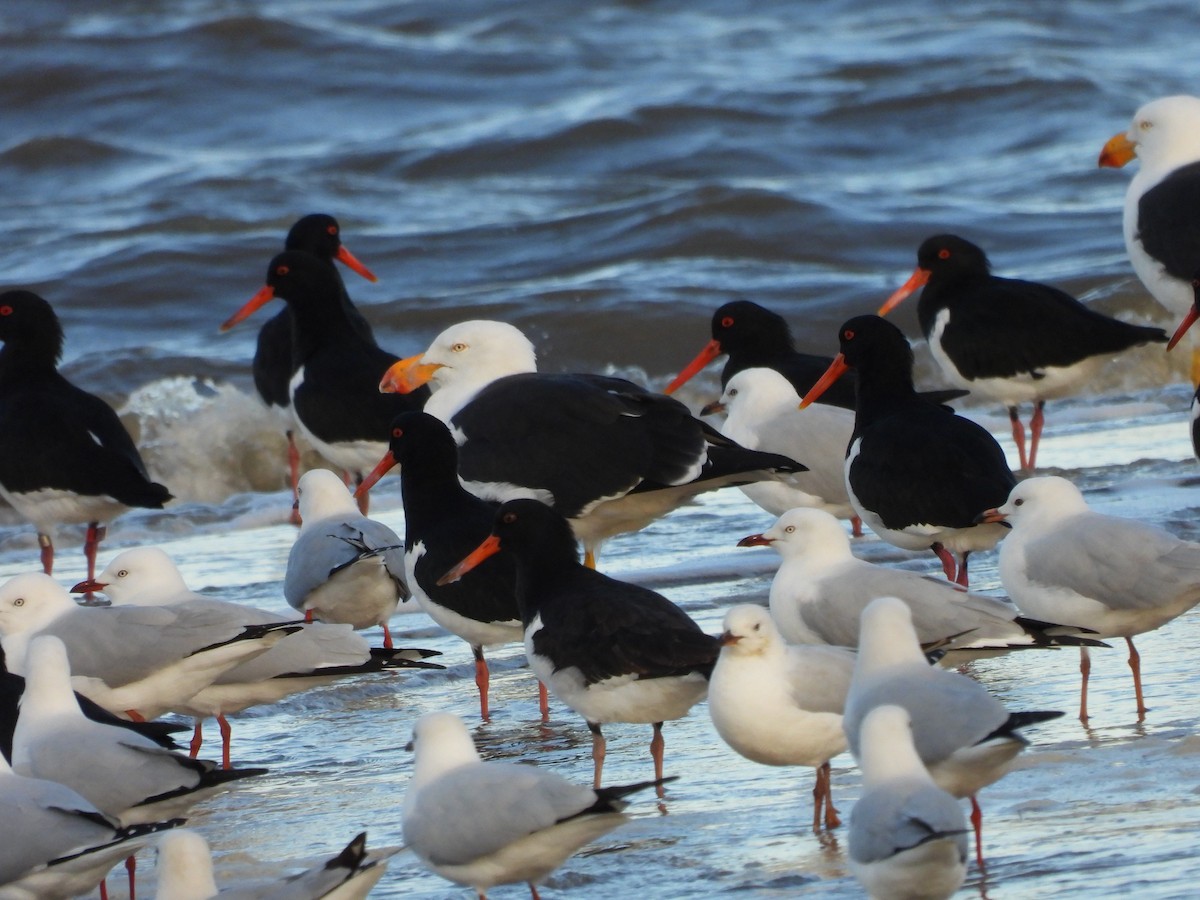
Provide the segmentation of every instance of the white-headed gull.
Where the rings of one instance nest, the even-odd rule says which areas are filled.
[[[876,565],[854,556],[846,532],[837,520],[823,511],[799,508],[785,513],[767,531],[742,538],[738,546],[769,546],[783,557],[769,592],[770,611],[784,639],[796,644],[822,643],[853,647],[858,644],[861,613],[872,600],[881,596],[899,596],[909,607],[921,646],[949,650],[948,661],[954,663],[1025,647],[1075,645],[1090,640],[1077,636],[1078,628],[1056,626],[1020,617],[1014,604],[990,596],[970,593],[955,585],[908,571]]]
[[[430,870],[451,881],[474,888],[482,899],[492,885],[527,882],[535,899],[539,896],[535,886],[582,846],[626,822],[623,797],[658,782],[594,789],[574,784],[555,774],[530,765],[482,761],[463,722],[451,713],[428,713],[417,722],[411,746],[415,753],[414,772],[406,791],[403,807],[404,842]]]
[[[526,654],[532,669],[555,696],[585,718],[593,737],[594,785],[599,788],[606,746],[600,725],[611,722],[652,723],[651,753],[657,778],[662,779],[664,748],[662,722],[681,718],[707,694],[708,680],[720,649],[717,639],[707,634],[680,608],[652,590],[608,577],[580,563],[575,539],[566,518],[539,501],[527,499],[509,501],[498,509],[491,535],[442,579],[450,582],[499,551],[510,554],[518,566],[518,600],[524,625]]]
[[[200,748],[202,718],[216,717],[222,736],[223,765],[230,767],[230,729],[226,716],[255,705],[273,703],[287,696],[345,678],[403,668],[442,669],[440,665],[421,661],[437,651],[414,648],[374,649],[348,625],[320,623],[290,624],[289,632],[264,654],[221,673],[214,681],[171,709],[196,719],[191,751],[194,756]],[[285,616],[190,591],[174,562],[160,547],[142,547],[124,551],[112,559],[93,583],[74,586],[77,591],[85,589],[105,593],[114,604],[109,610],[157,607],[214,623],[225,622],[230,628],[289,622]]]
[[[14,734],[13,769],[20,774],[59,782],[73,788],[108,816],[115,817],[124,825],[154,822],[183,813],[197,802],[239,779],[265,773],[265,769],[221,770],[213,762],[198,760],[167,750],[127,729],[98,723],[83,716],[70,685],[70,670],[65,647],[55,636],[36,637],[29,648],[26,690]]]
[[[701,416],[725,411],[726,417],[720,429],[723,434],[747,448],[779,453],[804,463],[809,471],[795,474],[784,481],[764,481],[740,486],[743,493],[760,507],[777,516],[794,507],[811,507],[825,510],[838,517],[852,519],[855,535],[861,535],[861,524],[850,502],[844,475],[845,452],[853,430],[854,412],[822,403],[799,411],[800,396],[786,378],[775,369],[756,367],[739,371],[730,378],[719,401],[705,406]]]
[[[156,870],[157,880],[155,900],[208,900],[215,897],[221,900],[363,900],[386,871],[388,860],[399,850],[367,851],[366,832],[360,833],[338,854],[321,864],[295,874],[258,884],[218,888],[214,875],[211,851],[206,841],[197,831],[179,829],[162,836],[158,841]]]
[[[114,865],[152,840],[155,833],[182,823],[178,820],[140,824],[123,828],[115,817],[110,817],[73,789],[54,781],[20,775],[0,755],[0,818],[5,833],[0,845],[0,898],[11,900],[65,900],[91,891]]]
[[[1001,547],[999,566],[1002,583],[1019,607],[1030,615],[1067,616],[1103,636],[1126,638],[1140,722],[1146,714],[1140,675],[1140,660],[1132,636],[1154,630],[1200,603],[1200,544],[1189,542],[1149,523],[1093,512],[1076,486],[1058,475],[1028,479],[1017,485],[1004,505],[981,514],[982,519],[1009,523],[1013,532]],[[1079,718],[1087,720],[1087,687],[1091,661],[1085,646],[1081,658],[1082,684]]]
[[[965,880],[969,828],[956,798],[936,785],[915,749],[909,713],[901,706],[881,705],[871,710],[862,721],[860,763],[863,775],[863,791],[850,814],[849,862],[852,873],[873,900],[943,900],[952,896]]]
[[[855,653],[838,647],[786,645],[765,608],[745,604],[732,607],[724,617],[720,654],[709,682],[708,709],[717,732],[732,749],[752,761],[775,766],[809,765],[818,771],[814,789],[813,830],[820,829],[822,805],[826,829],[840,825],[830,792],[830,760],[846,749],[841,716],[852,675]]]
[[[283,591],[290,606],[319,621],[348,624],[357,630],[380,625],[384,634],[384,649],[393,647],[388,621],[401,601],[411,596],[404,580],[404,542],[390,527],[364,516],[341,478],[327,469],[313,469],[299,477],[298,494],[302,525],[288,558]]]
[[[973,678],[929,665],[918,642],[908,605],[893,596],[873,600],[863,611],[859,651],[843,720],[849,746],[856,759],[861,759],[861,725],[866,715],[877,706],[892,704],[902,706],[910,714],[915,748],[937,786],[957,797],[971,797],[977,861],[983,865],[981,832],[982,816],[975,794],[1007,773],[1013,759],[1029,743],[1017,729],[1063,715],[1057,711],[1011,713]]]
[[[150,719],[181,706],[226,671],[266,651],[300,625],[283,623],[244,627],[194,610],[128,607],[80,607],[57,581],[38,572],[16,576],[0,586],[0,633],[10,669],[18,673],[25,673],[28,642],[43,633],[58,636],[68,647],[75,689],[112,712]]]
[[[599,545],[612,535],[639,530],[702,492],[803,470],[803,466],[780,455],[742,449],[690,414],[682,403],[622,379],[589,374],[538,374],[533,346],[517,328],[502,322],[475,320],[454,325],[440,333],[424,353],[392,366],[380,383],[380,391],[407,391],[432,380],[437,387],[424,409],[449,425],[459,446],[459,475],[469,491],[487,499],[538,498],[569,518],[591,564]]]

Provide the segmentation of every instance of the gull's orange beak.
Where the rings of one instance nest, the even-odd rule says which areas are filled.
[[[719,645],[723,647],[738,643],[741,639],[740,637],[735,635],[728,631],[725,631],[719,636],[718,641]]]
[[[747,536],[738,541],[737,546],[741,547],[762,546],[768,546],[772,543],[771,539],[766,538],[763,534],[760,533]]]
[[[982,524],[995,523],[1008,524],[1006,515],[1000,512],[998,508],[991,508],[976,516],[974,520],[975,524]]]
[[[220,331],[225,332],[244,320],[275,297],[274,287],[267,285],[261,289],[233,315],[220,326]]]
[[[917,290],[923,287],[928,282],[932,271],[918,267],[904,284],[888,297],[878,311],[879,316],[884,316]]]
[[[710,362],[722,353],[721,343],[713,338],[699,353],[670,383],[663,393],[670,395],[699,372]]]
[[[1125,131],[1115,135],[1106,142],[1098,159],[1098,166],[1118,168],[1122,167],[1132,160],[1136,155],[1136,145],[1127,138]]]
[[[71,593],[84,593],[103,592],[108,583],[102,583],[93,579],[82,581],[74,585],[70,590]]]
[[[845,361],[844,354],[838,353],[826,371],[806,394],[799,405],[799,409],[804,409],[817,399],[850,368]]]
[[[456,582],[464,575],[501,550],[499,537],[490,534],[481,544],[459,563],[451,569],[436,582],[439,587]]]
[[[395,362],[385,373],[379,384],[379,392],[384,393],[409,393],[430,381],[437,370],[442,367],[441,364],[422,363],[423,353]]]

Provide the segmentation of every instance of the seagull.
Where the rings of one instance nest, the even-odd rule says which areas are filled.
[[[58,524],[87,523],[84,549],[89,579],[94,573],[96,550],[105,533],[105,523],[131,507],[161,509],[173,497],[165,486],[151,481],[139,452],[114,410],[104,401],[68,382],[56,369],[63,351],[63,331],[58,318],[49,303],[33,292],[17,290],[0,293],[0,427],[0,495],[37,528],[43,571],[50,575],[54,562],[54,539]]]
[[[1001,547],[999,567],[1002,584],[1020,608],[1031,615],[1069,618],[1094,630],[1101,637],[1124,637],[1129,649],[1129,665],[1133,674],[1139,722],[1147,711],[1143,698],[1139,657],[1132,636],[1155,630],[1200,603],[1200,544],[1183,540],[1163,529],[1134,520],[1107,515],[1091,510],[1079,489],[1065,478],[1049,476],[1028,479],[1015,487],[1004,505],[980,514],[983,520],[1008,524],[1013,532]],[[1081,721],[1087,722],[1087,688],[1091,663],[1085,646],[1081,650]]]
[[[926,239],[917,250],[917,268],[907,282],[890,296],[878,312],[881,317],[923,286],[918,305],[918,318],[932,354],[946,378],[978,395],[1003,402],[1007,406],[1022,470],[1033,471],[1044,422],[1045,400],[1070,395],[1086,387],[1105,364],[1120,352],[1150,342],[1165,343],[1168,339],[1163,329],[1130,324],[1098,313],[1059,289],[1043,284],[991,275],[989,260],[982,249],[958,235],[940,234]],[[1017,404],[1034,403],[1028,456]]]
[[[349,624],[356,630],[381,625],[384,635],[384,649],[392,649],[393,643],[388,621],[400,602],[411,597],[404,579],[403,542],[390,527],[364,516],[342,480],[328,469],[313,469],[302,475],[297,486],[302,526],[289,554],[283,592],[290,606],[306,614],[308,620]]]
[[[438,584],[438,579],[490,535],[498,503],[477,498],[460,485],[457,473],[457,446],[445,424],[425,411],[400,414],[392,424],[388,451],[358,489],[367,491],[395,466],[399,465],[405,522],[404,562],[406,579],[422,609],[440,626],[469,643],[475,660],[475,678],[480,700],[481,719],[490,720],[489,697],[490,674],[484,655],[485,647],[523,641],[523,630],[516,595],[516,575],[514,561],[506,555],[494,556],[451,584]],[[539,681],[539,701],[544,722],[549,714],[546,687]]]
[[[183,823],[181,819],[122,827],[116,819],[107,815],[73,789],[58,782],[16,774],[4,757],[0,757],[0,820],[5,823],[4,841],[0,842],[0,896],[8,900],[65,900],[91,892],[114,865],[150,842],[157,833]]]
[[[609,577],[580,563],[570,524],[556,511],[534,499],[518,499],[503,504],[497,512],[491,535],[441,579],[449,584],[498,551],[510,553],[517,566],[517,597],[523,621],[526,654],[532,669],[555,696],[585,718],[593,738],[594,786],[599,788],[607,744],[600,727],[609,721],[653,724],[651,749],[656,779],[662,780],[664,744],[661,731],[664,721],[681,718],[704,697],[719,650],[718,640],[707,634],[675,604],[651,590]]]
[[[123,719],[81,694],[76,693],[76,699],[85,716],[99,722],[128,728],[150,739],[166,749],[176,750],[182,747],[172,738],[175,733],[184,730],[185,726],[166,721],[142,721]],[[12,738],[18,716],[20,700],[25,690],[25,678],[7,670],[5,653],[0,645],[0,755],[11,764],[12,750]]]
[[[538,374],[533,346],[517,328],[501,322],[473,320],[446,328],[423,354],[402,361],[390,368],[379,385],[381,391],[412,391],[432,380],[437,388],[424,409],[450,426],[459,449],[459,476],[467,490],[483,498],[500,501],[529,496],[551,505],[568,519],[585,549],[587,562],[593,566],[599,545],[610,536],[640,529],[703,492],[805,470],[803,466],[782,456],[743,449],[691,415],[683,404],[622,379],[586,374]]]
[[[853,672],[855,653],[842,648],[785,644],[766,609],[748,603],[732,607],[724,617],[720,654],[710,680],[708,706],[712,721],[722,739],[739,754],[757,763],[776,766],[809,765],[817,770],[813,814],[813,831],[820,829],[822,805],[827,830],[841,825],[830,792],[830,759],[847,749],[842,726],[842,712]]]
[[[342,679],[401,668],[442,669],[440,665],[422,661],[439,652],[414,648],[376,650],[346,624],[295,623],[278,614],[192,592],[171,558],[158,547],[141,547],[122,552],[112,559],[95,582],[76,585],[73,590],[104,592],[113,604],[109,611],[141,608],[166,610],[182,617],[234,629],[241,627],[287,627],[290,632],[263,654],[220,673],[214,681],[171,709],[196,719],[190,753],[195,757],[202,743],[201,722],[206,717],[216,717],[221,734],[223,765],[229,769],[231,732],[226,716],[255,705],[274,703],[287,696]]]
[[[1098,158],[1100,167],[1122,167],[1136,157],[1141,165],[1127,188],[1123,217],[1123,232],[1127,253],[1136,274],[1153,297],[1170,312],[1186,321],[1193,304],[1192,281],[1200,270],[1200,146],[1200,97],[1177,95],[1154,100],[1137,109],[1127,130],[1111,137]],[[1197,381],[1197,355],[1193,353],[1193,381]],[[1182,326],[1176,334],[1177,340],[1186,328]]]
[[[1063,715],[1057,711],[1011,713],[978,682],[964,675],[929,665],[917,640],[908,606],[896,597],[880,597],[863,609],[859,652],[842,722],[851,752],[861,764],[863,757],[861,730],[864,718],[876,707],[893,704],[903,707],[911,718],[913,739],[918,754],[936,785],[956,797],[970,797],[972,806],[971,820],[976,836],[976,860],[982,868],[982,813],[975,794],[1007,773],[1015,756],[1029,744],[1018,729]]]
[[[360,478],[386,450],[386,433],[392,419],[400,412],[421,408],[429,392],[423,388],[405,396],[382,397],[376,388],[382,375],[398,359],[356,330],[341,303],[342,286],[336,271],[327,262],[302,251],[288,250],[273,258],[268,268],[266,285],[220,327],[224,332],[276,297],[287,303],[293,322],[291,404],[301,434],[326,460]]]
[[[291,487],[295,499],[298,482],[300,456],[294,440],[295,421],[291,411],[290,380],[295,373],[292,357],[292,319],[290,310],[286,308],[265,323],[259,331],[252,368],[255,386],[260,397],[269,409],[282,411],[288,423],[286,432]],[[285,239],[285,250],[304,251],[325,262],[340,286],[339,301],[354,331],[369,343],[375,341],[370,325],[350,300],[343,281],[333,262],[337,260],[371,283],[377,281],[377,277],[342,244],[340,223],[333,216],[318,213],[303,216],[292,225]]]
[[[593,789],[573,784],[556,774],[534,766],[481,760],[464,723],[451,713],[427,713],[415,724],[411,746],[415,754],[413,774],[404,797],[402,820],[405,843],[428,869],[455,883],[474,888],[482,900],[492,885],[527,882],[534,900],[540,898],[536,886],[582,846],[626,822],[622,797],[659,784],[662,780],[615,787]]]
[[[877,316],[857,316],[844,323],[839,332],[842,349],[827,372],[800,403],[804,409],[849,368],[859,372],[854,432],[846,453],[845,478],[852,505],[863,520],[882,540],[907,550],[931,549],[941,560],[947,579],[968,585],[967,560],[971,551],[993,548],[1006,533],[1002,527],[974,522],[979,510],[1001,503],[1016,482],[999,445],[984,428],[947,408],[922,400],[915,392],[912,379],[913,353],[899,328]]]
[[[872,899],[917,898],[924,900],[943,900],[952,896],[965,880],[969,828],[955,797],[937,786],[916,751],[909,713],[901,706],[881,704],[865,715],[861,727],[861,764],[864,790],[851,812],[849,852],[850,870]]]
[[[55,635],[67,644],[74,674],[73,687],[112,713],[150,719],[186,704],[195,694],[233,667],[263,653],[301,626],[287,622],[246,627],[184,609],[84,607],[74,602],[65,589],[50,577],[38,572],[15,576],[0,587],[0,633],[10,669],[27,675],[27,648],[32,639],[43,634]]]
[[[198,760],[167,750],[127,729],[91,721],[82,714],[72,691],[66,649],[58,637],[42,636],[30,643],[26,690],[14,735],[13,770],[23,775],[56,781],[74,789],[109,817],[116,817],[122,826],[154,822],[185,813],[191,806],[237,780],[266,773],[266,769],[218,769],[212,761]]]
[[[206,900],[213,898],[230,900],[363,900],[386,871],[388,860],[400,850],[368,851],[366,847],[366,832],[360,833],[338,854],[322,864],[296,874],[262,884],[218,890],[214,877],[211,851],[205,839],[197,832],[187,829],[179,829],[163,835],[158,841],[156,900]]]
[[[777,516],[793,508],[801,506],[823,509],[837,516],[851,519],[855,536],[862,535],[861,524],[850,502],[843,471],[845,451],[850,442],[854,424],[854,412],[835,406],[816,404],[803,411],[798,410],[800,397],[785,377],[773,369],[756,367],[739,371],[730,378],[720,399],[703,407],[700,415],[727,414],[720,432],[745,448],[778,453],[804,462],[809,471],[793,475],[787,482],[764,481],[740,486],[740,490],[760,507]]]
[[[1013,603],[986,595],[968,592],[958,586],[904,570],[880,566],[854,557],[845,530],[835,518],[819,510],[799,508],[786,512],[767,531],[742,538],[737,546],[768,546],[783,558],[769,592],[770,613],[783,638],[792,643],[858,647],[861,614],[871,601],[882,596],[896,596],[908,605],[920,645],[948,651],[944,660],[956,664],[975,658],[999,654],[1015,649],[1103,643],[1080,634],[1088,630],[1021,617]]]

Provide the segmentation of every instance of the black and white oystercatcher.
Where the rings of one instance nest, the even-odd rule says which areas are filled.
[[[500,506],[491,535],[441,579],[448,584],[498,552],[510,553],[517,565],[517,584],[526,652],[531,668],[556,697],[584,717],[593,736],[594,786],[599,787],[606,750],[601,725],[610,722],[650,723],[654,730],[651,748],[657,781],[662,778],[664,744],[662,736],[663,721],[681,718],[704,697],[719,651],[719,639],[704,633],[680,608],[654,591],[608,577],[580,563],[570,524],[559,513],[535,499],[515,499]]]
[[[859,316],[848,320],[840,329],[841,351],[828,371],[801,403],[806,407],[849,367],[858,372],[856,419],[846,459],[846,478],[851,501],[862,520],[884,540],[907,550],[931,549],[938,555],[948,578],[967,586],[967,557],[972,551],[993,548],[1006,532],[1002,525],[974,523],[978,511],[994,506],[983,498],[1006,498],[1016,481],[997,442],[983,427],[945,407],[922,400],[914,390],[912,377],[913,353],[900,329],[878,316]]]
[[[226,331],[277,296],[288,304],[293,318],[292,359],[295,373],[289,384],[292,406],[300,432],[327,460],[360,478],[387,451],[386,438],[392,419],[401,412],[422,408],[429,391],[421,388],[405,396],[382,396],[377,389],[380,377],[398,358],[362,336],[355,328],[341,303],[342,286],[336,272],[328,262],[301,251],[284,251],[270,262],[266,285],[220,327]]]
[[[22,516],[37,527],[43,570],[51,574],[54,560],[53,541],[59,524],[88,523],[84,547],[89,578],[94,576],[96,549],[105,532],[103,524],[131,507],[161,508],[172,498],[167,488],[151,480],[135,445],[114,410],[103,400],[73,385],[56,370],[63,350],[63,330],[49,302],[29,291],[15,290],[0,295],[0,413],[0,493]]]
[[[292,356],[292,317],[290,309],[286,307],[263,325],[258,334],[252,369],[256,389],[268,408],[281,411],[287,419],[288,460],[294,498],[299,475],[299,454],[294,439],[290,384],[295,371]],[[375,342],[370,325],[353,304],[333,261],[337,260],[367,280],[375,283],[377,277],[342,244],[340,225],[334,217],[326,214],[309,214],[296,221],[287,234],[284,249],[307,252],[328,263],[340,287],[339,301],[355,331],[366,341]]]
[[[460,323],[444,330],[424,353],[393,365],[379,386],[380,391],[410,391],[432,379],[437,388],[424,409],[449,425],[459,447],[459,476],[472,494],[500,501],[530,496],[550,504],[570,521],[592,565],[599,543],[616,534],[638,530],[703,492],[804,471],[805,466],[777,454],[746,450],[693,416],[683,403],[622,379],[588,374],[538,374],[533,346],[518,329],[505,323],[478,320]]]
[[[1177,95],[1151,101],[1137,110],[1128,129],[1110,138],[1097,161],[1101,167],[1123,167],[1136,156],[1141,166],[1128,186],[1123,215],[1123,233],[1131,264],[1145,287],[1158,302],[1180,319],[1188,314],[1193,304],[1192,280],[1200,269],[1200,97]],[[1193,354],[1193,380],[1199,374]]]
[[[465,490],[457,478],[458,456],[454,440],[444,423],[425,412],[403,413],[392,422],[388,452],[358,489],[367,491],[392,467],[399,465],[405,522],[404,565],[407,582],[421,608],[440,626],[469,643],[474,655],[481,716],[490,719],[488,692],[489,672],[483,649],[488,646],[522,641],[523,633],[516,597],[515,566],[511,557],[503,554],[487,560],[452,584],[439,584],[438,579],[490,535],[499,504],[479,498]],[[540,686],[543,717],[548,716],[544,686]]]
[[[926,239],[917,250],[917,267],[910,278],[885,301],[878,314],[884,315],[921,287],[917,310],[920,325],[936,362],[948,379],[976,394],[1003,402],[1007,406],[1022,469],[1035,470],[1037,451],[1043,427],[1045,400],[1068,395],[1085,387],[1095,373],[1116,354],[1148,342],[1167,342],[1167,334],[1162,329],[1131,324],[1098,313],[1059,289],[1045,284],[991,275],[989,260],[982,249],[957,235],[939,234]],[[1024,402],[1034,402],[1028,457],[1018,405]]]

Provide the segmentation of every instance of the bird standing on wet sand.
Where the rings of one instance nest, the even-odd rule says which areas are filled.
[[[382,396],[377,388],[380,377],[398,358],[357,332],[341,303],[341,281],[329,263],[302,251],[287,251],[276,256],[269,265],[266,285],[220,327],[228,330],[277,296],[288,304],[292,317],[292,364],[295,372],[290,383],[291,404],[301,433],[328,461],[361,479],[386,449],[386,435],[391,421],[398,413],[421,408],[428,396],[428,389],[419,389],[405,396]]]
[[[94,575],[96,550],[105,533],[104,523],[133,506],[160,509],[172,498],[166,486],[151,481],[136,446],[112,408],[101,399],[71,384],[56,370],[63,350],[63,330],[50,304],[33,292],[18,290],[0,293],[0,410],[0,493],[22,516],[36,526],[44,573],[51,573],[54,561],[54,539],[58,524],[88,523],[84,547],[89,579]]]
[[[463,488],[457,476],[457,446],[445,424],[425,411],[400,414],[392,423],[388,452],[359,488],[367,491],[390,469],[399,465],[405,524],[404,563],[407,581],[419,605],[438,625],[469,643],[475,659],[475,678],[480,700],[480,714],[485,721],[490,720],[489,695],[490,672],[483,652],[486,646],[523,641],[523,631],[516,596],[516,574],[514,560],[504,553],[488,559],[453,583],[439,585],[438,580],[490,535],[499,503],[480,499]],[[540,707],[544,721],[549,715],[545,686],[539,682]]]
[[[1193,303],[1192,282],[1200,271],[1200,97],[1179,95],[1154,100],[1137,109],[1127,130],[1113,136],[1104,146],[1097,163],[1102,167],[1122,167],[1137,157],[1140,165],[1127,190],[1123,215],[1123,230],[1126,249],[1135,272],[1151,295],[1172,314],[1186,321]],[[1200,355],[1194,350],[1192,360],[1192,383],[1200,382]]]
[[[850,500],[861,518],[881,539],[907,550],[931,549],[940,559],[947,578],[967,586],[967,558],[972,551],[993,548],[1007,532],[1001,526],[975,523],[979,510],[1001,503],[1016,482],[999,445],[984,428],[947,408],[922,400],[915,392],[912,379],[913,351],[897,326],[877,316],[858,316],[845,322],[839,331],[841,350],[827,372],[800,404],[806,407],[850,367],[858,373],[855,427],[846,453],[845,474]]]
[[[491,535],[441,580],[447,584],[499,551],[511,554],[517,566],[517,597],[522,616],[526,652],[531,668],[556,697],[584,717],[593,736],[594,786],[600,786],[606,743],[600,727],[607,722],[650,723],[654,731],[651,747],[656,779],[662,779],[664,743],[662,736],[663,721],[681,718],[707,694],[708,680],[719,653],[718,639],[704,633],[678,606],[651,590],[609,577],[580,563],[575,539],[567,519],[537,500],[522,499],[507,502],[498,509]]]
[[[957,235],[939,234],[926,239],[917,251],[917,268],[907,282],[886,300],[878,313],[883,316],[918,289],[923,288],[917,307],[919,322],[934,358],[947,378],[977,395],[1001,401],[1007,406],[1022,470],[1034,471],[1044,422],[1043,409],[1046,400],[1071,394],[1085,387],[1104,364],[1119,353],[1148,342],[1167,342],[1163,329],[1134,325],[1100,314],[1059,289],[1043,284],[991,275],[989,261],[981,248]],[[1017,404],[1034,402],[1028,456]]]
[[[965,880],[969,829],[957,800],[936,785],[916,752],[909,714],[904,708],[892,704],[875,707],[862,721],[860,765],[863,773],[863,792],[851,812],[849,859],[851,872],[874,900],[943,900],[953,895]]]
[[[800,508],[786,512],[765,532],[744,537],[737,546],[769,546],[783,558],[772,582],[769,597],[770,614],[784,639],[799,644],[821,643],[852,648],[859,644],[860,614],[875,598],[894,595],[909,606],[916,634],[922,647],[935,647],[945,652],[944,660],[951,664],[1026,648],[1103,644],[1081,634],[1085,629],[1036,621],[1020,616],[1012,603],[996,597],[970,593],[953,584],[905,570],[877,565],[853,556],[846,532],[838,521],[823,511]]]
[[[859,653],[842,720],[851,752],[861,761],[863,753],[862,725],[869,712],[882,705],[897,705],[909,712],[916,751],[937,786],[957,797],[970,797],[978,863],[982,868],[982,813],[975,795],[1008,772],[1013,760],[1029,743],[1020,733],[1020,728],[1062,716],[1057,710],[1011,713],[974,678],[929,665],[917,640],[908,606],[895,597],[884,597],[872,601],[862,613]]]
[[[360,513],[355,499],[338,476],[326,469],[313,469],[301,476],[297,486],[302,525],[289,554],[283,589],[288,605],[306,614],[306,620],[348,624],[357,630],[380,625],[384,635],[383,648],[392,649],[393,643],[388,621],[401,601],[407,601],[412,594],[405,583],[403,542],[391,528]]]
[[[287,421],[288,461],[293,498],[296,498],[300,458],[294,435],[295,424],[291,409],[290,382],[295,372],[292,356],[292,317],[290,309],[286,307],[263,325],[258,334],[252,368],[255,386],[261,398],[269,409],[281,411]],[[354,331],[367,341],[373,343],[374,339],[370,325],[353,304],[333,261],[339,261],[370,282],[375,282],[377,277],[342,244],[340,225],[334,217],[326,214],[309,214],[297,220],[286,235],[284,250],[304,251],[327,263],[339,286],[339,301]]]
[[[830,760],[847,748],[842,726],[842,712],[853,672],[855,653],[844,648],[787,644],[777,630],[768,611],[760,606],[744,604],[730,608],[724,619],[720,654],[709,682],[708,708],[715,728],[725,742],[742,756],[759,763],[776,766],[809,765],[817,770],[813,810],[813,831],[820,830],[822,805],[827,830],[841,825],[831,797]]]
[[[592,565],[600,544],[613,535],[639,530],[703,492],[805,470],[802,464],[782,456],[742,448],[693,416],[684,404],[621,379],[597,375],[537,373],[533,345],[517,328],[502,322],[473,320],[443,330],[424,353],[399,362],[389,370],[379,386],[380,391],[409,391],[432,381],[437,387],[424,410],[449,425],[459,448],[459,477],[473,494],[501,502],[518,497],[536,497],[568,517]]]
[[[450,881],[475,888],[481,900],[486,900],[486,890],[498,884],[527,882],[534,900],[540,897],[536,886],[579,848],[626,822],[622,797],[662,782],[649,782],[609,788],[585,788],[535,766],[482,760],[463,722],[450,713],[429,713],[417,721],[409,747],[415,752],[413,774],[405,793],[403,808],[403,840],[427,868]]]
[[[1100,637],[1125,637],[1137,700],[1138,722],[1145,718],[1139,658],[1132,636],[1154,630],[1200,603],[1200,546],[1149,524],[1091,511],[1078,487],[1062,477],[1050,476],[1028,479],[1015,487],[1004,505],[980,514],[983,521],[1007,523],[1013,531],[1001,546],[999,565],[1001,583],[1020,608],[1030,615],[1066,618],[1095,630]],[[1087,689],[1091,663],[1086,646],[1081,649],[1080,721],[1087,721]]]

